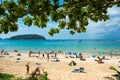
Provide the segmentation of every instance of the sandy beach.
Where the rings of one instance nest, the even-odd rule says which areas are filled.
[[[15,52],[11,53],[9,54],[11,55],[4,55],[4,56],[4,58],[1,57],[0,59],[0,68],[2,73],[6,73],[13,74],[17,77],[21,77],[25,78],[29,76],[27,75],[26,74],[26,69],[25,64],[27,64],[27,62],[30,62],[30,72],[32,72],[38,65],[35,64],[38,63],[42,63],[39,65],[41,72],[42,73],[43,73],[43,69],[48,72],[48,76],[50,80],[108,80],[103,77],[112,77],[110,76],[116,72],[108,68],[111,66],[113,66],[117,69],[120,70],[117,66],[120,66],[120,62],[119,64],[120,59],[119,56],[111,58],[109,57],[111,56],[105,56],[111,60],[103,60],[104,64],[100,64],[96,62],[94,58],[91,57],[91,55],[86,55],[84,56],[86,60],[87,61],[80,61],[80,59],[78,58],[65,58],[65,55],[63,54],[58,54],[57,56],[60,61],[61,62],[53,62],[50,60],[54,60],[51,56],[48,62],[45,54],[45,59],[42,58],[42,56],[41,54],[39,58],[33,57],[29,57],[28,54],[24,53],[20,53],[23,55],[21,56],[17,56],[17,53],[13,53]],[[84,69],[84,73],[73,73],[72,70],[80,68],[81,67],[85,68]],[[71,66],[67,65],[73,60],[78,64],[75,66]],[[17,60],[15,59],[19,58],[22,60]],[[0,55],[2,57],[3,55]]]

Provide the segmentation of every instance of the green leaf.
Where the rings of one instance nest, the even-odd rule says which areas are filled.
[[[64,21],[60,21],[58,27],[60,27],[60,29],[64,29],[66,25],[66,22]]]

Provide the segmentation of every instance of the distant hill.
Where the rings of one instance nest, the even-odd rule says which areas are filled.
[[[8,39],[12,40],[45,40],[45,37],[41,36],[42,35],[32,34],[28,34],[24,35],[19,35],[13,36]]]

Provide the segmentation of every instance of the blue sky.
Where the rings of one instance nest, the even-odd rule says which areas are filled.
[[[0,38],[8,38],[15,35],[24,34],[38,34],[43,36],[48,39],[120,39],[120,8],[114,6],[114,7],[108,9],[108,14],[110,15],[110,19],[105,22],[101,21],[97,22],[98,23],[92,22],[93,21],[89,20],[89,25],[87,27],[87,31],[84,33],[78,33],[74,35],[70,35],[69,32],[70,31],[65,30],[61,30],[59,34],[55,34],[54,36],[50,36],[48,33],[48,32],[51,27],[55,27],[59,24],[52,22],[48,22],[47,26],[48,27],[43,29],[36,27],[38,26],[34,26],[28,27],[23,24],[22,19],[21,18],[18,22],[19,28],[17,32],[10,32],[7,34],[0,34]]]

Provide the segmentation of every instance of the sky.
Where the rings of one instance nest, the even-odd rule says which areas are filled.
[[[90,20],[89,21],[89,25],[86,27],[87,29],[85,33],[77,33],[73,35],[69,34],[69,31],[65,30],[65,29],[60,31],[60,33],[58,34],[53,35],[55,36],[50,36],[48,33],[49,29],[52,27],[56,27],[58,24],[54,22],[48,22],[47,26],[48,27],[43,29],[36,27],[38,26],[33,26],[29,27],[24,25],[21,18],[20,20],[19,18],[18,25],[19,25],[18,28],[19,28],[17,32],[10,32],[7,34],[3,34],[5,33],[0,34],[0,38],[8,38],[12,36],[26,34],[36,34],[44,36],[47,39],[120,39],[120,6],[119,8],[115,6],[112,6],[114,7],[108,9],[108,14],[110,15],[110,19],[104,22],[102,21],[100,21],[96,23]]]

